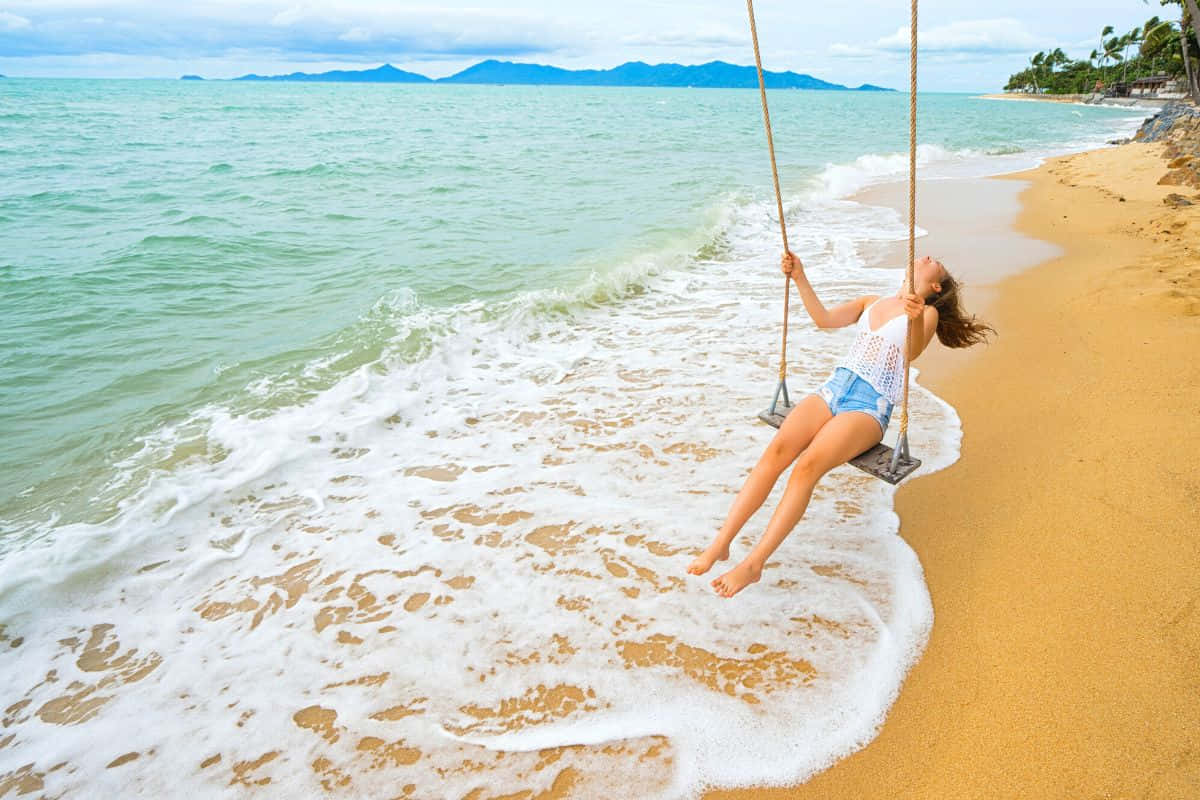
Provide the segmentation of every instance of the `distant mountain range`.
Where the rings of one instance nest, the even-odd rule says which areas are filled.
[[[322,82],[357,82],[380,83],[429,83],[433,80],[422,75],[397,69],[388,63],[378,68],[358,71],[337,70],[314,74],[298,72],[285,75],[265,76],[250,74],[233,79],[240,81],[299,81]]]
[[[251,73],[234,79],[240,81],[368,82],[373,83],[436,83],[551,85],[669,87],[722,88],[753,88],[758,86],[755,68],[715,61],[699,65],[660,64],[652,65],[640,61],[628,62],[612,69],[569,70],[545,65],[486,60],[445,78],[435,80],[423,75],[398,69],[388,64],[377,68],[358,71],[339,70],[317,73],[296,72],[286,75],[264,76]],[[895,91],[867,83],[853,88],[820,80],[806,74],[763,71],[767,88],[776,88],[864,91]],[[185,76],[185,79],[195,80],[197,76]]]

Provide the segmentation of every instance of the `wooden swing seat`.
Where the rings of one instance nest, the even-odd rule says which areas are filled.
[[[852,459],[848,463],[869,474],[893,485],[897,484],[920,466],[922,462],[907,452],[907,448],[902,447],[899,457],[896,461],[896,468],[893,472],[894,449],[880,442],[868,450]],[[760,420],[776,428],[781,426],[787,414],[794,406],[777,403],[774,408],[762,411],[758,416]]]

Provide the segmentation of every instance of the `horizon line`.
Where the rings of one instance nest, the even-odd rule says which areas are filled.
[[[225,78],[210,78],[194,73],[186,73],[172,77],[168,76],[116,76],[106,77],[79,75],[62,75],[52,76],[0,74],[0,78],[7,77],[81,79],[181,80],[185,78],[200,79],[206,81],[232,81],[251,76],[264,77],[280,77],[293,74],[316,75],[332,72],[367,72],[387,68],[419,76],[431,82],[442,82],[473,68],[489,63],[510,66],[525,66],[542,67],[570,73],[611,71],[623,66],[637,64],[653,67],[674,66],[689,68],[719,65],[742,69],[755,69],[755,65],[734,63],[720,59],[712,59],[703,62],[689,63],[666,61],[654,63],[639,59],[626,60],[614,66],[573,68],[532,61],[514,61],[488,57],[468,65],[450,75],[434,78],[419,72],[398,67],[390,61],[384,61],[373,66],[339,66],[314,72],[305,72],[301,69],[295,69],[290,72],[267,75],[251,71],[237,76]],[[793,75],[839,86],[844,85],[789,68],[781,70],[762,69],[762,75]],[[890,91],[900,91],[895,89],[864,81],[857,86],[846,88],[857,89],[865,86]],[[696,87],[701,88],[744,88],[740,87]]]
[[[171,77],[165,76],[99,76],[77,75],[18,75],[2,73],[0,79],[15,80],[94,80],[131,81],[160,81],[196,83],[281,83],[286,81],[240,81],[241,76],[230,78],[207,78],[199,75],[199,80],[183,80],[184,76]],[[466,86],[521,86],[557,88],[630,89],[670,89],[745,90],[757,91],[759,87],[707,86],[647,86],[613,85],[543,84],[489,83],[474,83],[452,84]],[[1001,89],[918,89],[918,94],[968,94],[1001,93]],[[422,86],[427,84],[414,82],[320,81],[308,81],[307,83],[318,83],[357,84],[375,86],[388,85],[409,87]],[[782,91],[846,91],[831,89],[801,89],[793,87],[768,89],[773,92]],[[889,93],[905,95],[909,91],[882,87]],[[445,83],[445,79],[430,79],[429,84]],[[302,81],[292,81],[296,83],[306,83]]]

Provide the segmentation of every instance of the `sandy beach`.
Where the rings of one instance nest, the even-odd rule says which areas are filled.
[[[997,232],[942,237],[947,264],[974,285],[968,304],[1001,333],[992,345],[958,353],[935,347],[919,362],[922,382],[957,408],[964,425],[961,459],[951,468],[905,485],[896,497],[902,535],[921,557],[936,616],[928,648],[909,676],[877,739],[800,787],[707,793],[706,798],[1180,798],[1200,796],[1200,537],[1200,477],[1190,453],[1200,436],[1196,347],[1200,342],[1200,275],[1196,231],[1200,224],[1200,197],[1191,189],[1156,184],[1167,169],[1160,145],[1134,144],[1050,160],[1036,170],[984,182],[1020,190],[1016,232],[1006,244]],[[997,279],[992,271],[1012,243],[1016,267],[1037,251],[1030,238],[1060,250],[1033,267]],[[1196,203],[1182,208],[1163,203],[1168,193],[1182,191]],[[954,261],[971,244],[989,266]]]
[[[1011,101],[1049,102],[1058,103],[1084,103],[1150,109],[1160,109],[1170,101],[1166,98],[1146,97],[1103,98],[1097,101],[1094,94],[1036,94],[1020,92],[980,94],[979,99]]]
[[[1081,102],[1086,95],[1082,94],[1065,94],[1061,95],[1051,94],[1036,94],[1020,92],[1007,92],[1003,93],[991,93],[979,95],[980,99],[1026,101],[1053,102],[1068,103]]]

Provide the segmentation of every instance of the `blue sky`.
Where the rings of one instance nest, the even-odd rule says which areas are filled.
[[[571,68],[607,68],[629,60],[692,64],[717,59],[744,64],[753,63],[745,5],[741,0],[611,0],[583,3],[560,0],[451,0],[435,4],[357,0],[196,0],[178,5],[155,0],[0,0],[0,73],[13,76],[175,77],[188,72],[221,79],[242,74],[373,67],[385,62],[434,77],[448,75],[487,57],[550,64]],[[1091,2],[1015,0],[993,6],[958,0],[921,1],[922,62],[919,84],[929,90],[972,91],[997,89],[1038,50],[1061,45],[1071,56],[1084,57],[1097,45],[1101,27],[1110,23],[1123,33],[1155,14],[1175,14],[1177,7],[1128,0]],[[907,87],[908,3],[864,0],[849,5],[759,0],[755,7],[765,68],[787,69],[846,84],[873,83],[899,88]]]

